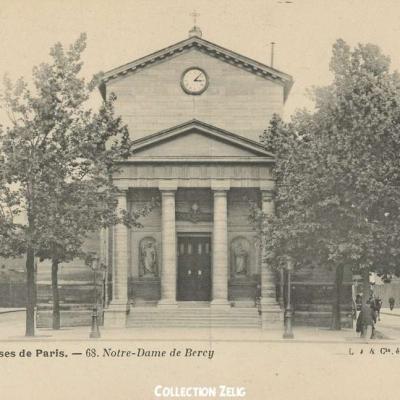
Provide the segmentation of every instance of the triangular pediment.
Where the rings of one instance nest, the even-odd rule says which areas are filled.
[[[156,160],[178,160],[202,161],[206,160],[215,162],[218,161],[249,161],[272,162],[274,158],[272,154],[268,152],[258,143],[240,136],[205,123],[197,120],[193,120],[186,123],[151,135],[133,142],[132,161],[137,161],[149,159]]]
[[[104,74],[100,88],[101,93],[105,96],[105,86],[107,82],[130,73],[135,72],[171,58],[188,51],[194,49],[210,56],[216,58],[254,74],[282,85],[284,88],[284,98],[286,99],[293,84],[293,80],[291,76],[276,69],[252,59],[222,47],[197,36],[194,36],[180,42],[141,58],[111,70]]]

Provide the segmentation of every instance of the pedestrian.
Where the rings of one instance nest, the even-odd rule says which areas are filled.
[[[355,302],[356,300],[356,305],[357,311],[360,311],[361,310],[362,302],[362,296],[359,294],[357,294],[356,298]]]
[[[390,310],[392,311],[394,307],[395,301],[396,300],[392,297],[389,298],[389,302]]]
[[[380,321],[380,312],[382,304],[382,300],[378,297],[376,297],[375,300],[375,305],[374,303],[375,309],[377,316],[378,321]]]
[[[356,325],[356,332],[360,333],[360,337],[370,339],[374,337],[374,326],[376,322],[376,315],[374,310],[370,301],[366,302],[368,303],[362,305],[361,311],[358,317]]]

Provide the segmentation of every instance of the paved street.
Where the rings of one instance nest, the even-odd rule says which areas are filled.
[[[20,309],[16,310],[8,309],[1,309],[0,316],[0,340],[6,337],[2,333],[6,334],[6,332],[11,330],[15,331],[23,330],[25,326],[25,312]]]
[[[400,340],[400,309],[395,309],[392,311],[388,308],[382,308],[381,311],[380,321],[377,320],[376,329],[385,333],[389,337]]]

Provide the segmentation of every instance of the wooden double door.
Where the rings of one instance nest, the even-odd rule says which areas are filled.
[[[178,236],[178,270],[177,297],[178,301],[211,301],[211,237],[208,235],[186,235],[184,236]]]

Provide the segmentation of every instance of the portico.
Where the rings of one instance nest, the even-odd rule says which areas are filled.
[[[270,322],[279,320],[281,311],[276,299],[276,277],[265,262],[257,235],[248,218],[250,211],[250,202],[255,202],[266,212],[273,212],[272,193],[274,182],[270,175],[271,155],[255,142],[246,141],[198,121],[192,121],[184,127],[178,127],[180,134],[164,133],[150,143],[136,142],[135,157],[125,163],[115,181],[120,189],[119,207],[128,211],[143,204],[138,200],[138,192],[158,200],[158,204],[144,224],[146,232],[139,228],[132,230],[123,225],[114,226],[113,250],[113,297],[105,318],[114,324],[119,323],[123,325],[130,307],[146,304],[154,307],[173,308],[183,301],[207,301],[210,307],[256,306],[256,298],[261,297],[263,320]],[[191,136],[194,150],[186,150],[188,157],[148,157],[148,153],[155,154],[157,146],[163,146],[166,154],[170,154],[169,148],[182,148],[181,137]],[[205,155],[198,152],[206,134],[208,143],[215,141],[214,151],[219,146],[219,156],[215,153],[213,159],[204,160]],[[152,254],[153,265],[146,274],[140,273],[140,264],[144,263],[145,254]],[[154,250],[143,250],[144,243],[152,243]],[[182,285],[187,285],[188,290],[182,292]]]

